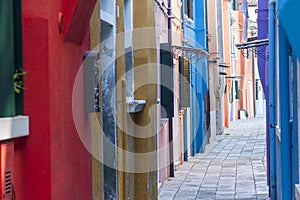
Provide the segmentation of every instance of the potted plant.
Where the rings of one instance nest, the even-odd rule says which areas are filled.
[[[20,94],[22,90],[27,89],[25,88],[24,87],[23,77],[25,77],[27,76],[27,72],[25,72],[22,68],[20,68],[16,70],[13,77],[14,79],[14,89],[15,93]]]

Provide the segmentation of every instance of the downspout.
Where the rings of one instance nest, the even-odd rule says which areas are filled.
[[[255,74],[255,60],[254,55],[255,57],[255,53],[252,48],[251,60],[252,68],[252,81],[254,82],[252,82],[253,100],[252,107],[253,105],[253,117],[255,118],[257,113],[256,112],[256,95],[255,90],[256,92],[255,87],[256,83]]]
[[[270,156],[270,163],[269,170],[270,168],[269,188],[269,192],[271,199],[276,199],[276,128],[275,130],[276,125],[276,121],[275,117],[276,111],[276,106],[275,102],[276,98],[275,93],[275,42],[275,4],[276,4],[275,0],[270,0],[269,3],[269,14],[268,12],[269,18],[269,72],[269,111],[270,119],[269,117],[270,131],[270,150],[269,148]]]
[[[169,154],[170,162],[170,167],[169,165],[170,171],[170,177],[174,177],[174,163],[173,146],[173,119],[171,116],[169,119],[169,150],[170,156]],[[173,51],[172,46],[172,7],[171,0],[168,0],[168,42],[170,47],[170,51]],[[173,70],[173,56],[171,57],[170,66]],[[173,55],[173,53],[171,54]]]
[[[266,147],[268,151],[270,148],[270,143],[269,116],[269,101],[268,84],[267,79],[268,69],[266,60],[258,56],[257,61],[258,59],[258,69],[264,93],[265,93],[266,103]],[[268,38],[268,1],[270,0],[259,0],[258,3],[257,19],[258,31],[258,39],[264,39]],[[257,47],[257,49],[262,55],[266,55],[266,48],[262,47]],[[267,151],[267,166],[271,166],[270,165],[270,153],[271,152]],[[267,176],[268,184],[270,181],[270,174],[269,167],[267,169]]]
[[[292,180],[292,176],[291,172],[292,168],[291,163],[291,145],[290,122],[290,104],[289,99],[290,101],[289,94],[289,49],[288,40],[282,24],[279,24],[279,76],[280,84],[279,82],[280,98],[280,119],[281,141],[281,177],[277,178],[281,178],[282,190],[280,199],[288,200],[292,199],[292,186],[291,184]]]
[[[188,144],[190,144],[190,141],[188,141],[187,132],[187,122],[188,124],[187,117],[187,108],[184,115],[184,123],[185,121],[184,127],[184,131],[186,134],[185,133],[184,138],[186,146],[184,148],[184,161],[188,161],[188,151],[190,147]],[[185,40],[184,35],[184,9],[183,5],[181,7],[181,15],[182,25],[181,23],[182,33],[181,37],[182,41],[182,46],[184,46],[184,45],[183,41]],[[184,63],[184,51],[182,57]],[[182,4],[184,3],[183,0],[181,0],[181,2]]]

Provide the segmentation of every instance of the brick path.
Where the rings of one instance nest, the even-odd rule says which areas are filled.
[[[265,119],[249,119],[247,120],[239,120],[232,123],[229,129],[226,129],[223,135],[217,136],[217,140],[215,144],[207,147],[205,153],[196,155],[183,164],[175,173],[175,178],[169,178],[161,187],[159,191],[159,200],[188,200],[197,199],[201,200],[210,199],[267,199],[268,194],[265,158],[266,154],[265,147]]]

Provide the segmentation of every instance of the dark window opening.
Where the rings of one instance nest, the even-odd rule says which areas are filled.
[[[250,59],[251,57],[251,51],[248,47],[247,52],[247,59]]]
[[[236,94],[235,95],[235,99],[239,99],[239,93],[240,93],[238,81],[236,79],[235,84],[235,90]]]
[[[237,11],[238,9],[238,0],[232,0],[232,10]]]
[[[171,51],[170,46],[168,43],[164,43],[160,45],[161,47],[160,52],[161,76],[161,107],[162,105],[161,114],[161,118],[170,118],[174,116],[174,103],[173,78],[173,68],[172,70],[173,64],[173,56]],[[166,78],[166,77],[170,77],[171,78]]]
[[[193,19],[193,0],[185,0],[185,15],[189,16],[188,17],[188,18]]]
[[[255,88],[255,99],[258,100],[258,90],[259,92],[258,83],[258,79],[256,79]]]

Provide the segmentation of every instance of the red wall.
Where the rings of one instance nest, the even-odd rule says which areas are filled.
[[[72,110],[72,93],[74,81],[82,61],[84,51],[89,50],[89,19],[96,0],[85,0],[84,7],[81,0],[76,1],[44,0],[37,1],[33,0],[24,0],[22,4],[23,32],[23,62],[24,68],[28,73],[28,77],[24,84],[27,89],[24,93],[24,114],[30,116],[30,136],[15,143],[15,165],[17,188],[17,199],[44,200],[92,199],[92,175],[91,156],[85,148],[79,138],[73,121]],[[65,17],[65,25],[64,34],[60,34],[58,28],[58,17],[60,11]],[[76,21],[77,28],[69,29]],[[83,16],[78,22],[78,16]],[[69,39],[64,36],[68,35]]]

